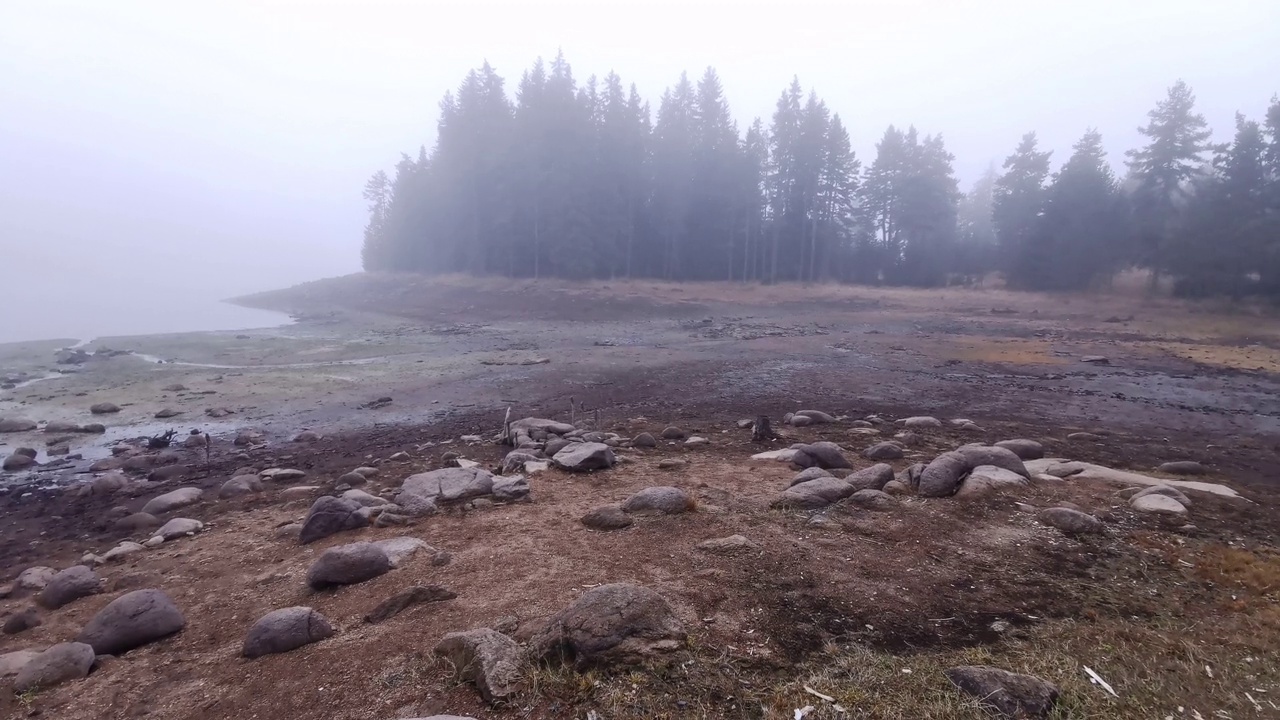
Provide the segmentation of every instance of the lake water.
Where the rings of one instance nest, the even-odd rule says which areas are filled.
[[[284,313],[248,308],[212,299],[189,300],[175,304],[162,301],[139,301],[135,295],[105,293],[99,296],[64,305],[41,303],[28,308],[7,307],[0,311],[0,343],[50,339],[72,339],[85,340],[95,338],[204,331],[228,331],[281,326],[291,322],[291,318]]]

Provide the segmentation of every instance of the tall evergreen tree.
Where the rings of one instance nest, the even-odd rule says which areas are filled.
[[[1109,279],[1125,260],[1120,243],[1126,232],[1124,201],[1118,190],[1116,179],[1106,159],[1100,134],[1091,128],[1073,147],[1073,154],[1055,176],[1047,192],[1045,207],[1031,241],[1022,251],[1030,256],[1017,262],[1024,272],[1018,278],[1022,285],[1038,289],[1063,290],[1081,289]]]
[[[387,216],[392,197],[392,184],[385,171],[378,169],[366,184],[363,196],[368,204],[369,220],[365,228],[362,249],[362,265],[366,271],[391,269],[393,265],[390,255],[391,248],[387,232]]]
[[[1037,151],[1037,139],[1034,131],[1024,135],[1014,153],[1004,160],[1004,172],[997,181],[994,189],[992,219],[1002,258],[1001,267],[1009,284],[1017,286],[1034,275],[1035,269],[1023,266],[1027,262],[1034,262],[1036,256],[1028,247],[1037,228],[1045,200],[1045,185],[1049,177],[1051,151]]]
[[[962,275],[967,282],[973,282],[995,268],[996,242],[993,214],[995,187],[999,177],[993,163],[962,197],[958,209],[958,236],[954,261],[954,271]]]
[[[1176,230],[1189,182],[1204,165],[1204,154],[1211,148],[1208,143],[1211,133],[1203,116],[1194,111],[1195,98],[1190,87],[1180,79],[1168,89],[1167,97],[1148,113],[1149,123],[1138,131],[1150,140],[1145,147],[1128,151],[1129,168],[1136,185],[1133,195],[1138,260],[1152,268],[1153,287],[1164,265],[1164,245]]]

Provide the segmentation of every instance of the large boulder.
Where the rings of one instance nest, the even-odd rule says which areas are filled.
[[[416,474],[405,479],[396,498],[396,503],[414,515],[427,515],[434,512],[437,504],[458,503],[493,493],[494,475],[480,467],[463,468],[455,467]]]
[[[157,516],[191,505],[200,501],[203,494],[201,489],[194,487],[183,487],[153,498],[144,505],[141,512]]]
[[[66,681],[83,678],[88,675],[95,661],[94,647],[78,642],[66,642],[54,645],[40,653],[26,663],[14,678],[14,690],[23,693],[40,688],[51,687]]]
[[[809,418],[811,424],[827,424],[835,422],[836,418],[829,414],[818,410],[800,410],[793,413],[793,419],[796,417],[805,417]]]
[[[384,550],[376,544],[367,542],[358,542],[327,549],[309,568],[307,574],[307,585],[316,591],[338,586],[360,583],[381,575],[391,570],[393,566],[390,559]]]
[[[677,514],[693,511],[696,507],[696,501],[686,492],[682,489],[670,486],[656,486],[643,489],[630,497],[620,506],[623,512],[634,514]]]
[[[1020,457],[1010,450],[1002,447],[975,445],[965,445],[956,450],[967,458],[971,469],[979,466],[988,465],[999,467],[1016,473],[1029,480],[1031,476]]]
[[[520,676],[520,648],[510,637],[491,629],[484,628],[461,632],[448,633],[434,649],[435,654],[448,660],[453,666],[457,677],[474,685],[485,700],[490,703],[497,703],[515,694]]]
[[[300,544],[306,544],[343,531],[366,527],[369,523],[369,517],[363,506],[353,500],[325,495],[314,502],[308,512],[303,522],[299,538]]]
[[[889,464],[881,463],[857,471],[845,477],[844,481],[857,491],[864,490],[883,490],[884,486],[894,480],[894,470]]]
[[[270,654],[284,653],[331,637],[335,633],[328,620],[311,608],[298,606],[279,609],[268,613],[253,624],[243,643],[242,654],[248,658],[255,658]]]
[[[102,581],[92,569],[82,565],[76,565],[57,573],[40,592],[36,599],[38,604],[48,609],[58,609],[78,599],[102,592]]]
[[[774,504],[778,507],[785,507],[807,509],[818,509],[826,507],[855,493],[855,488],[844,480],[831,477],[806,481],[788,488]]]
[[[852,468],[851,464],[843,455],[840,447],[834,443],[825,441],[795,447],[796,451],[791,459],[792,463],[803,468],[816,467],[827,469]]]
[[[992,465],[980,465],[972,469],[955,493],[956,498],[971,498],[983,496],[996,492],[1008,489],[1015,489],[1029,485],[1029,480],[1010,470]]]
[[[983,705],[995,711],[999,716],[1012,719],[1048,717],[1059,696],[1059,689],[1052,684],[1033,676],[1012,673],[998,668],[983,666],[961,666],[944,671],[947,678],[963,692],[975,698]]]
[[[0,433],[28,432],[37,429],[37,423],[26,418],[12,417],[0,418]]]
[[[1012,452],[1023,460],[1034,460],[1043,458],[1045,453],[1043,445],[1038,441],[1027,439],[1012,439],[996,442],[993,446],[1003,448]]]
[[[557,467],[572,472],[584,472],[611,468],[617,462],[613,452],[608,445],[601,443],[584,442],[571,444],[562,449],[553,456],[552,460]]]
[[[25,454],[14,453],[4,458],[3,462],[0,466],[4,471],[13,472],[26,469],[36,464],[35,458]]]
[[[635,585],[618,583],[603,585],[589,590],[567,607],[554,615],[530,641],[531,651],[535,657],[543,659],[558,659],[572,663],[579,669],[614,663],[634,663],[659,654],[675,650],[683,646],[687,636],[685,628],[665,599],[653,590]]]
[[[239,475],[231,478],[222,485],[219,491],[219,497],[224,499],[242,496],[260,492],[264,489],[259,476],[255,475]]]
[[[96,654],[116,655],[179,632],[185,627],[185,619],[174,603],[163,591],[156,589],[144,589],[127,593],[113,600],[95,615],[77,637],[77,641],[91,645]]]
[[[945,497],[953,494],[972,467],[967,457],[963,454],[956,451],[949,451],[938,456],[926,466],[919,474],[916,488],[919,494],[926,497]]]
[[[514,502],[527,500],[530,493],[529,481],[522,475],[506,475],[493,478],[492,497],[495,501],[508,502]]]

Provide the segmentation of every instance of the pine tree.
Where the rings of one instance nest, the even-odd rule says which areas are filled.
[[[1025,263],[1034,261],[1035,255],[1028,246],[1037,227],[1039,218],[1044,208],[1046,190],[1045,185],[1049,177],[1051,151],[1037,151],[1037,139],[1034,131],[1024,135],[1014,153],[1005,160],[1003,166],[1004,172],[996,182],[992,208],[992,219],[1001,256],[1000,265],[1010,286],[1020,286],[1033,277],[1037,269],[1024,266]]]
[[[1183,207],[1189,181],[1201,170],[1211,133],[1203,116],[1194,111],[1195,98],[1189,86],[1180,79],[1168,90],[1167,97],[1148,113],[1149,123],[1138,130],[1150,140],[1145,147],[1128,151],[1130,172],[1136,184],[1132,199],[1136,218],[1138,259],[1152,269],[1153,288],[1164,265],[1164,245],[1177,228],[1179,211]]]
[[[949,269],[953,263],[953,253],[957,230],[958,183],[952,171],[953,156],[946,150],[941,136],[928,136],[917,144],[915,128],[910,128],[906,136],[909,170],[897,201],[902,240],[902,259],[898,282],[919,286],[937,286],[947,283]]]
[[[958,236],[953,270],[962,275],[967,285],[976,281],[995,268],[996,237],[993,216],[995,189],[999,177],[993,163],[961,199],[958,209]]]
[[[885,279],[888,271],[901,261],[903,241],[901,237],[899,195],[904,187],[909,170],[908,148],[905,134],[890,125],[876,147],[877,153],[862,185],[861,204],[867,223],[872,229],[871,244],[859,255],[860,279],[865,282]]]
[[[385,171],[377,170],[366,184],[363,196],[367,202],[370,218],[365,228],[362,249],[362,265],[366,271],[393,269],[387,232],[387,216],[392,197],[392,184]]]
[[[1106,159],[1100,134],[1091,128],[1073,147],[1073,154],[1055,176],[1047,192],[1045,206],[1031,240],[1021,251],[1029,256],[1018,261],[1026,274],[1019,276],[1020,284],[1038,289],[1077,290],[1109,279],[1125,259],[1120,243],[1126,232],[1124,221],[1126,211],[1113,173]]]
[[[675,87],[664,92],[653,131],[653,211],[655,227],[662,239],[661,259],[661,277],[669,280],[683,278],[683,259],[687,218],[693,181],[694,123],[694,91],[687,74],[683,73]]]

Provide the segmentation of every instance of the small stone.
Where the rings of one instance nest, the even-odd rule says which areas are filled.
[[[90,407],[90,412],[96,415],[117,413],[121,410],[119,406],[113,403],[107,402],[100,403],[96,403]]]
[[[1037,514],[1037,519],[1068,534],[1089,534],[1100,533],[1104,531],[1104,526],[1096,517],[1073,509],[1062,507],[1045,508]]]
[[[156,529],[162,524],[160,520],[149,513],[140,512],[128,515],[117,520],[113,523],[114,528],[120,531],[129,533]]]
[[[313,443],[321,440],[323,436],[315,431],[305,430],[296,435],[292,440],[294,443]]]
[[[684,444],[687,446],[705,446],[710,444],[710,442],[707,438],[698,436],[692,436],[687,439]]]
[[[966,694],[978,699],[980,703],[995,710],[1002,718],[1047,718],[1059,697],[1059,689],[1052,684],[1033,676],[1016,674],[992,667],[980,666],[965,666],[952,668],[944,672],[948,679]]]
[[[1135,496],[1130,503],[1131,507],[1138,512],[1179,516],[1187,514],[1187,508],[1176,499],[1162,494],[1151,494],[1139,497]]]
[[[697,545],[698,549],[715,554],[730,555],[757,549],[758,545],[742,535],[736,534],[727,537],[703,541]]]
[[[141,512],[157,516],[199,502],[204,494],[198,487],[183,487],[153,498],[144,505]]]
[[[259,476],[265,480],[275,482],[290,482],[306,477],[307,473],[301,470],[292,468],[269,468],[260,472]]]
[[[647,432],[645,433],[641,433],[634,437],[632,441],[633,447],[640,448],[653,448],[657,446],[657,442],[653,435]]]
[[[1130,497],[1130,501],[1137,498],[1155,494],[1167,496],[1176,500],[1184,506],[1189,507],[1192,505],[1191,500],[1182,492],[1173,486],[1163,484],[1146,487],[1139,490]]]
[[[659,470],[675,470],[685,467],[689,464],[687,460],[679,458],[669,458],[659,461],[657,466]]]
[[[128,541],[123,541],[118,545],[105,553],[101,559],[106,563],[111,563],[136,553],[144,551],[146,547],[139,543]]]
[[[182,414],[180,411],[166,407],[156,412],[154,417],[158,419],[166,419],[178,416]]]
[[[156,531],[155,536],[161,537],[165,541],[171,540],[186,536],[193,535],[200,532],[204,529],[204,523],[197,520],[185,518],[175,518],[168,521]]]
[[[394,453],[388,458],[392,461],[406,461],[411,459],[409,453],[402,451]]]

